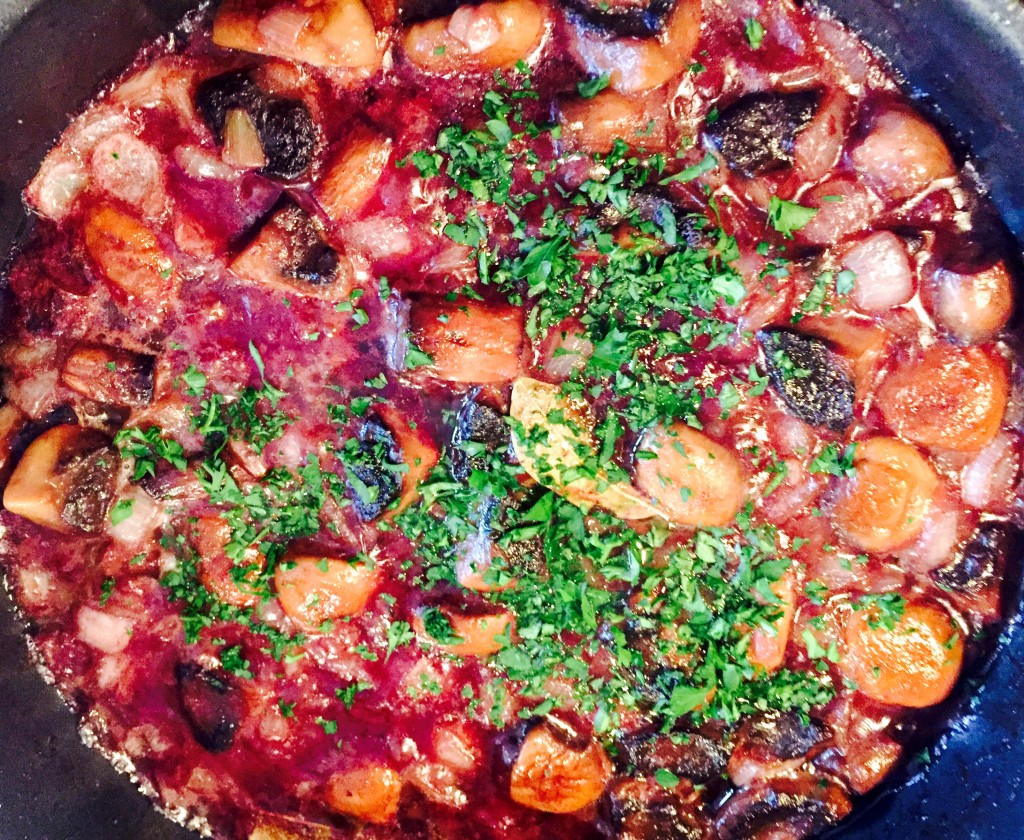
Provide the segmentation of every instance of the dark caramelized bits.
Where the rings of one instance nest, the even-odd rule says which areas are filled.
[[[685,778],[696,784],[705,784],[720,776],[725,770],[729,754],[725,743],[719,739],[714,739],[698,733],[678,733],[673,735],[645,734],[624,739],[620,746],[620,760],[630,763],[641,774],[652,775],[660,769],[666,770],[681,778]]]
[[[223,141],[229,112],[236,109],[245,110],[258,135],[266,161],[262,171],[270,177],[288,180],[297,178],[309,168],[318,140],[318,133],[307,106],[302,101],[267,95],[257,85],[248,71],[235,71],[208,79],[198,86],[195,99],[197,108],[207,125],[219,140]]]
[[[588,23],[608,30],[622,37],[648,37],[656,35],[663,29],[666,19],[674,6],[673,0],[564,0],[565,4],[571,9],[579,13]]]
[[[268,176],[288,180],[297,178],[307,170],[311,162],[318,138],[317,131],[308,109],[304,103],[298,100],[268,99],[252,118],[261,142],[267,162],[263,170]]]
[[[360,428],[357,437],[347,442],[344,448],[339,454],[344,464],[349,497],[359,517],[366,522],[378,518],[399,495],[401,490],[401,469],[403,465],[402,454],[393,434],[385,425],[375,418],[367,418]]]
[[[759,781],[732,794],[719,809],[715,818],[715,826],[720,840],[765,840],[777,838],[788,840],[803,840],[836,823],[848,814],[852,806],[845,792],[836,783],[806,774],[794,777],[780,777],[765,781]]]
[[[854,384],[839,361],[824,341],[787,330],[768,330],[760,333],[759,338],[764,354],[764,363],[772,386],[792,413],[808,424],[838,432],[843,431],[852,423],[855,393]]]
[[[706,136],[727,161],[729,167],[751,177],[788,167],[793,164],[793,152],[796,138],[811,121],[818,107],[819,93],[816,89],[791,93],[763,92],[749,94],[721,110],[716,121],[706,127]]]
[[[256,109],[263,98],[263,94],[254,81],[249,71],[233,71],[207,79],[198,86],[195,97],[196,108],[208,127],[218,139],[222,139],[226,124],[228,111],[239,108],[249,112]]]
[[[184,662],[176,667],[175,673],[182,710],[192,732],[199,744],[211,753],[224,752],[232,746],[243,713],[243,701],[239,691],[228,674],[222,671],[205,670],[194,664]]]
[[[610,835],[617,840],[709,840],[710,832],[699,802],[700,798],[689,784],[682,782],[669,789],[653,779],[621,779],[611,786],[603,804]]]
[[[998,583],[1001,576],[1001,570],[1011,541],[1005,524],[995,522],[982,524],[952,562],[945,566],[932,572],[932,576],[941,586],[952,591],[965,592],[975,592]]]

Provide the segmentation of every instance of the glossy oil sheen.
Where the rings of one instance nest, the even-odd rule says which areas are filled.
[[[925,97],[925,104],[977,160],[980,176],[1012,233],[1024,248],[1024,192],[1019,159],[1024,147],[1024,8],[1006,0],[835,0],[835,11],[891,60],[912,93]],[[19,194],[48,147],[101,81],[127,64],[141,44],[170,28],[192,4],[183,0],[0,0],[0,248],[16,240],[26,221]],[[71,715],[30,665],[5,596],[0,609],[0,834],[1,840],[182,840],[193,836],[156,814],[106,762],[79,742]],[[1016,794],[1024,784],[1024,633],[1019,616],[1008,628],[982,692],[970,703],[925,773],[898,788],[892,785],[861,816],[832,835],[843,840],[1018,840],[1024,832],[1024,798]]]

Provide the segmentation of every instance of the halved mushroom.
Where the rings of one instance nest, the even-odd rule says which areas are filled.
[[[74,425],[62,425],[51,429],[40,436],[28,447],[14,471],[4,493],[3,502],[6,509],[39,525],[67,533],[76,532],[99,533],[106,529],[110,507],[114,497],[114,485],[119,463],[119,456],[104,434]]]
[[[641,520],[664,515],[626,480],[610,480],[608,469],[598,462],[598,451],[593,431],[594,421],[587,404],[564,397],[559,386],[524,377],[517,380],[513,386],[510,413],[518,425],[513,428],[512,441],[516,456],[523,468],[532,478],[581,507],[599,506],[625,520]]]
[[[65,385],[82,395],[108,405],[140,408],[149,404],[153,395],[153,358],[112,348],[92,346],[81,346],[66,359],[61,379]]]
[[[322,225],[296,205],[287,203],[273,215],[250,244],[231,264],[231,270],[242,278],[286,291],[326,297],[334,297],[344,292],[348,275],[347,265],[335,250],[325,241]]]

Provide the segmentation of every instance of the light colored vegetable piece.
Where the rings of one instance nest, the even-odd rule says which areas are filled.
[[[259,817],[255,826],[249,835],[248,840],[331,840],[331,830],[328,826],[282,816],[269,814]]]
[[[528,733],[512,768],[510,791],[512,800],[523,806],[548,813],[573,813],[594,804],[603,794],[612,773],[612,765],[603,748],[592,740],[583,750],[570,747],[556,736],[549,724],[541,724]]]
[[[325,792],[326,804],[336,812],[365,822],[376,823],[386,823],[393,819],[397,813],[402,789],[402,780],[396,771],[382,764],[369,763],[362,766],[334,774],[328,782]]]
[[[988,268],[973,274],[963,274],[941,269],[937,274],[937,314],[942,324],[959,340],[970,343],[976,343],[993,339],[1005,328],[1013,309],[1013,292],[1011,279],[1004,262],[999,262]]]
[[[845,635],[846,647],[840,663],[843,673],[857,684],[860,691],[880,703],[916,708],[923,708],[937,704],[948,696],[956,682],[962,666],[964,643],[947,612],[937,607],[924,604],[909,604],[893,629],[887,629],[870,610],[855,611],[849,618]]]
[[[918,193],[937,180],[955,175],[956,169],[948,148],[936,129],[922,118],[908,109],[901,108],[883,112],[876,117],[870,132],[852,152],[851,157],[855,169],[873,185],[895,199],[905,199]]]
[[[483,384],[501,384],[513,379],[519,374],[524,337],[523,314],[522,309],[502,304],[489,304],[471,300],[461,299],[453,302],[424,300],[414,303],[410,313],[413,340],[418,348],[430,356],[432,363],[423,369],[440,379],[449,382]]]
[[[944,342],[938,342],[898,367],[885,378],[877,392],[877,403],[888,424],[903,438],[925,446],[964,452],[978,452],[994,439],[999,430],[1008,400],[1009,384],[1005,361],[977,347],[960,348]]]
[[[610,482],[606,469],[594,465],[597,457],[596,443],[593,437],[593,421],[586,405],[564,398],[559,386],[524,377],[517,380],[513,387],[510,411],[511,417],[521,425],[520,429],[513,428],[512,440],[515,453],[524,470],[533,478],[581,507],[598,506],[625,520],[642,520],[661,515],[633,486],[624,481]],[[590,475],[575,475],[588,461]]]
[[[408,60],[421,69],[432,73],[481,72],[513,67],[520,60],[526,60],[541,43],[547,27],[547,17],[544,7],[532,0],[488,0],[478,5],[462,5],[449,17],[430,20],[410,26],[404,35],[403,46]]]
[[[0,407],[0,477],[5,476],[11,466],[10,461],[12,442],[17,432],[24,424],[26,419],[24,414],[12,403],[8,403]]]
[[[914,296],[914,275],[903,243],[894,233],[883,231],[872,234],[849,248],[842,257],[844,268],[853,272],[856,276],[851,296],[852,301],[860,312],[879,313],[886,312],[893,307],[907,302]]]
[[[327,172],[319,186],[319,203],[331,220],[336,222],[352,216],[359,212],[373,196],[382,175],[391,157],[393,144],[390,138],[375,133],[365,128],[357,128],[329,162]]]
[[[577,26],[575,48],[582,63],[591,76],[608,75],[612,88],[622,93],[635,93],[660,87],[685,71],[690,62],[700,37],[701,21],[701,3],[696,0],[678,0],[661,33],[651,38],[626,37],[610,38],[603,33],[584,25]]]
[[[3,505],[8,511],[42,526],[66,533],[73,533],[76,529],[62,517],[69,487],[60,472],[60,462],[90,432],[76,425],[68,424],[55,427],[42,434],[26,449],[12,475],[3,494]]]
[[[218,46],[331,68],[346,68],[371,72],[380,68],[383,54],[371,16],[360,0],[309,0],[299,3],[287,2],[255,3],[250,0],[222,0],[214,20],[213,39]]]
[[[265,153],[258,133],[246,109],[231,109],[227,114],[224,131],[223,160],[230,165],[245,169],[259,169],[267,164]]]
[[[676,525],[699,527],[717,527],[729,524],[742,507],[746,494],[746,482],[741,461],[733,452],[685,424],[677,423],[667,428],[659,426],[647,431],[642,437],[638,448],[634,482],[662,515]]]
[[[163,306],[166,302],[173,284],[173,262],[159,244],[155,235],[138,221],[124,213],[109,207],[98,207],[89,213],[85,222],[85,242],[87,251],[106,277],[126,294]]]
[[[605,90],[590,99],[576,98],[563,102],[560,107],[563,137],[570,148],[604,155],[611,151],[616,140],[625,139],[630,143],[654,150],[663,148],[666,142],[667,105],[663,96],[653,95],[649,97],[626,96],[613,90]]]
[[[938,478],[933,468],[914,447],[894,438],[877,437],[857,443],[854,458],[855,475],[847,481],[834,510],[835,523],[848,539],[859,548],[871,552],[887,552],[906,544],[921,532],[938,486]]]
[[[317,631],[328,621],[361,613],[376,589],[378,578],[377,570],[372,565],[314,555],[287,555],[274,572],[274,587],[284,612],[307,631]]]

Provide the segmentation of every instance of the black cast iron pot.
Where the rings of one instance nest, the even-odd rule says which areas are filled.
[[[888,57],[922,107],[945,125],[954,147],[969,151],[1019,253],[1024,247],[1024,9],[1014,0],[834,0],[830,6]],[[17,240],[27,221],[19,194],[55,138],[103,80],[127,65],[142,43],[171,29],[196,0],[0,0],[0,253]],[[919,758],[834,836],[843,840],[1022,840],[1024,834],[1024,631],[1019,585],[1007,593],[1010,609],[1018,613],[997,644],[980,691],[963,697],[954,724],[927,758]],[[163,818],[102,757],[79,742],[73,717],[28,662],[25,645],[6,596],[0,595],[0,840],[185,840],[196,837]],[[1018,567],[1024,544],[1018,541],[1015,552]]]

